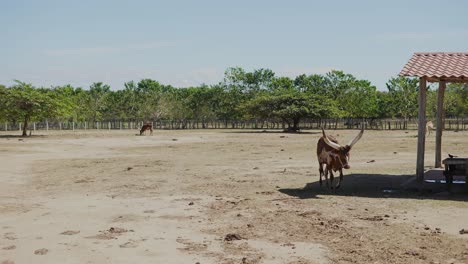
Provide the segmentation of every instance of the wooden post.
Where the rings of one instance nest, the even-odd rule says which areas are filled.
[[[446,86],[446,82],[444,81],[440,81],[439,84],[438,98],[437,107],[437,113],[436,134],[436,144],[435,163],[435,167],[438,168],[442,167],[441,164],[441,151],[442,137],[442,133],[444,126],[444,107],[443,103],[444,99],[444,94]]]
[[[5,122],[5,131],[8,131],[8,124],[9,123]]]
[[[425,145],[426,111],[426,81],[424,77],[421,77],[419,84],[419,108],[418,117],[419,121],[418,130],[417,158],[416,178],[419,183],[422,183],[424,179],[424,163]]]
[[[111,122],[108,122],[108,130],[112,129],[111,128]]]
[[[36,131],[36,123],[34,121],[33,126],[33,130]]]
[[[72,122],[72,129],[74,132],[75,128],[75,124],[73,120]]]

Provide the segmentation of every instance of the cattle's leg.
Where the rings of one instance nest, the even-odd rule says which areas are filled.
[[[326,184],[327,189],[329,189],[328,174],[329,170],[328,168],[328,164],[327,166],[326,164],[324,173]]]
[[[323,164],[319,163],[319,173],[320,177],[319,182],[320,182],[320,186],[322,186],[322,176],[324,172],[323,169]]]
[[[329,170],[330,176],[330,184],[332,191],[334,188],[334,183],[333,185],[334,178],[333,171],[331,170]]]
[[[341,183],[343,179],[343,173],[341,168],[340,170],[340,174],[339,181],[336,187],[336,189],[340,188]]]

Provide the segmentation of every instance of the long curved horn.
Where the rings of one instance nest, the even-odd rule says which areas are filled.
[[[362,136],[364,132],[364,128],[362,128],[358,135],[351,141],[348,144],[348,146],[352,147],[353,145],[359,141]]]
[[[326,144],[334,149],[339,150],[341,149],[341,146],[338,144],[331,141],[330,141],[325,132],[323,128],[322,129],[323,137],[324,141]]]

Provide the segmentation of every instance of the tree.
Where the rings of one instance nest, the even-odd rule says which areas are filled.
[[[220,84],[212,87],[213,91],[213,98],[211,104],[214,110],[216,117],[222,120],[238,119],[242,117],[242,112],[239,108],[247,99],[247,95],[243,93],[240,89],[228,89],[224,84]]]
[[[7,89],[4,85],[0,85],[0,121],[5,121],[6,119],[6,110],[7,110],[6,106],[7,98],[7,94],[8,90]]]
[[[344,72],[340,71],[333,70],[333,71],[327,73],[325,77],[326,81],[325,80],[324,84],[328,85],[321,88],[325,90],[319,92],[337,101],[341,105],[345,99],[347,93],[353,86],[357,80],[353,75],[349,74],[345,74]]]
[[[101,121],[104,114],[107,109],[108,105],[107,99],[110,94],[110,86],[106,85],[101,82],[97,82],[92,84],[89,91],[86,102],[86,106],[89,110],[90,117],[93,122],[97,121]]]
[[[279,92],[289,90],[295,90],[296,88],[294,82],[294,81],[287,77],[276,77],[278,78],[274,78],[271,83],[271,88],[270,88],[272,92]]]
[[[418,79],[413,78],[401,77],[397,77],[395,78],[391,78],[386,84],[391,98],[392,112],[394,116],[398,117],[402,117],[406,120],[412,117],[417,116],[418,104]]]
[[[23,121],[22,136],[27,136],[27,130],[29,122],[33,120],[41,120],[45,118],[64,116],[69,115],[70,107],[69,102],[59,95],[52,92],[48,89],[38,89],[29,84],[23,83],[25,82],[16,81],[16,85],[5,90],[5,103],[6,115],[9,120],[19,120]]]
[[[259,96],[248,102],[243,106],[244,109],[249,115],[260,118],[269,118],[280,119],[288,125],[288,131],[295,131],[299,130],[299,123],[301,119],[306,117],[315,118],[320,118],[326,116],[334,116],[338,114],[338,110],[335,103],[333,101],[322,96],[306,94],[290,90],[275,94],[266,94]]]
[[[239,67],[229,68],[225,71],[224,83],[228,89],[240,89],[244,93],[246,93],[253,97],[257,93],[263,90],[267,90],[271,87],[271,83],[274,78],[274,72],[269,69],[258,69],[251,72],[245,72],[245,70]]]
[[[78,96],[77,95],[82,91],[81,88],[76,89],[70,85],[65,85],[63,86],[56,86],[49,89],[50,94],[59,102],[65,104],[64,108],[67,108],[67,110],[61,117],[69,119],[73,121],[79,120],[80,110],[81,106],[79,101],[77,100]]]
[[[376,87],[371,85],[369,81],[365,80],[355,80],[349,89],[345,93],[344,97],[341,99],[341,103],[344,109],[349,117],[358,118],[371,118],[377,116],[377,94]]]
[[[376,96],[376,103],[377,107],[376,112],[376,117],[381,118],[386,118],[391,117],[392,106],[391,103],[391,97],[389,93],[384,91],[377,91]]]
[[[436,90],[432,90],[428,89],[426,95],[426,116],[429,118],[435,118],[437,113],[437,109],[438,93],[438,89]]]
[[[459,117],[468,116],[468,84],[451,83],[447,86],[445,99],[446,111],[447,115]]]
[[[165,110],[161,106],[161,100],[165,93],[170,93],[175,89],[171,86],[165,86],[154,80],[149,79],[145,79],[140,81],[137,85],[138,89],[137,90],[138,97],[139,107],[137,115],[138,118],[149,119],[159,118],[163,114]]]
[[[85,90],[80,87],[79,87],[74,90],[74,95],[72,99],[74,108],[73,109],[74,115],[76,120],[79,121],[83,121],[91,119],[93,115],[91,109],[86,106],[89,104],[90,98],[89,91]]]
[[[309,93],[323,95],[328,95],[329,91],[327,91],[327,88],[331,86],[330,81],[329,79],[321,75],[317,74],[313,74],[308,76],[304,74],[297,76],[294,81],[294,85],[300,90],[298,91]]]

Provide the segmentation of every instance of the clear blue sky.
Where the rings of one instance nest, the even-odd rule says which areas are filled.
[[[362,79],[368,79],[381,90],[385,90],[386,81],[397,74],[415,51],[468,51],[468,1],[459,0],[435,1],[431,0],[353,1],[260,1],[248,0],[224,1],[220,0],[166,1],[83,0],[77,1],[27,0],[0,0],[0,84],[11,85],[15,78],[39,86],[45,86],[69,84],[86,88],[93,82],[101,81],[111,85],[112,89],[121,89],[126,81],[150,78],[166,84],[182,87],[204,83],[215,84],[222,80],[226,67],[238,66],[251,70],[258,68],[270,68],[279,76],[295,77],[300,74],[324,73],[332,69],[342,70]]]

